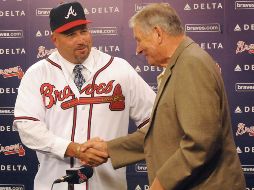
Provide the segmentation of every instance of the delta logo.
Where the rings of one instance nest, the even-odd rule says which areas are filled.
[[[237,43],[236,54],[242,53],[244,52],[248,52],[250,54],[254,54],[254,44],[246,44],[246,42],[242,41],[238,41]]]
[[[241,26],[238,24],[237,23],[234,29],[234,32],[249,31],[254,31],[254,24],[244,24]]]
[[[192,5],[193,4],[189,4],[187,3],[184,8],[185,11],[198,10],[210,10],[223,9],[222,3],[219,3],[213,2],[211,3],[195,3]]]
[[[14,16],[19,17],[26,16],[26,14],[24,10],[6,10],[4,11],[0,10],[0,17],[16,17]]]
[[[254,64],[250,65],[244,64],[246,65],[240,66],[241,65],[236,65],[235,69],[234,70],[235,72],[250,71],[254,71]]]
[[[237,149],[236,149],[238,154],[244,154],[249,153],[253,154],[254,152],[254,147],[244,146],[246,147],[241,147],[241,149],[238,145]]]
[[[2,70],[4,69],[0,69],[0,75],[4,76],[2,77],[5,78],[18,77],[18,79],[22,79],[22,78],[24,74],[24,73],[21,68],[20,66],[15,66],[17,67],[14,67],[6,69]]]
[[[50,30],[46,30],[42,31],[43,30],[38,30],[35,35],[37,38],[50,36],[52,33]]]
[[[238,114],[242,114],[243,112],[246,113],[254,113],[254,106],[246,106],[242,107],[242,110],[240,106],[237,106],[235,110],[235,113]]]
[[[5,146],[2,146],[0,143],[0,155],[1,153],[5,156],[7,156],[16,154],[20,155],[18,156],[21,157],[25,156],[25,150],[21,144],[19,143],[17,143],[17,144]]]
[[[157,66],[153,66],[145,65],[142,67],[141,68],[138,64],[135,68],[135,71],[139,73],[144,72],[162,72],[163,70],[163,68]]]
[[[142,188],[142,186],[138,184],[135,188],[135,190],[149,190],[149,185],[144,185],[144,188]]]
[[[139,186],[141,185],[137,185],[135,189],[136,190],[141,190],[143,189]]]
[[[84,11],[86,15],[93,14],[115,14],[120,13],[120,10],[118,6],[108,6],[106,7],[91,7],[90,9],[84,8]]]
[[[243,136],[241,135],[247,134],[252,137],[254,136],[254,126],[246,127],[244,123],[239,123],[237,127],[236,137],[237,136]]]

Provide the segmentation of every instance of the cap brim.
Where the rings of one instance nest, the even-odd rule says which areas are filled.
[[[55,32],[60,33],[61,33],[72,28],[80,25],[85,24],[91,23],[91,21],[89,20],[75,20],[77,21],[70,22],[56,29]]]

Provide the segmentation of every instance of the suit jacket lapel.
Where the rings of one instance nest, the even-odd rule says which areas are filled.
[[[157,93],[153,108],[150,120],[150,124],[151,124],[152,121],[156,111],[158,103],[163,92],[167,82],[170,78],[172,71],[172,70],[176,63],[178,58],[180,55],[184,50],[187,47],[191,44],[195,42],[187,36],[180,44],[172,56],[170,62],[167,67],[159,88]],[[150,126],[152,125],[148,125]]]

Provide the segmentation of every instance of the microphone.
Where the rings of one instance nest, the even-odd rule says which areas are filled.
[[[67,182],[71,184],[78,184],[82,183],[86,181],[91,177],[92,177],[93,173],[93,168],[89,166],[85,165],[83,165],[77,168],[73,168],[66,170],[66,175],[60,178],[55,180],[54,183],[54,184],[56,183]]]

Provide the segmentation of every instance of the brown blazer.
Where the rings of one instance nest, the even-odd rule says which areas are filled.
[[[148,126],[132,134],[108,142],[108,149],[114,168],[118,168],[145,158],[147,165],[150,185],[156,176],[166,190],[245,190],[245,181],[232,133],[230,114],[226,95],[222,78],[214,62],[210,56],[188,37],[186,37],[176,50],[166,70],[157,94],[150,121]]]

